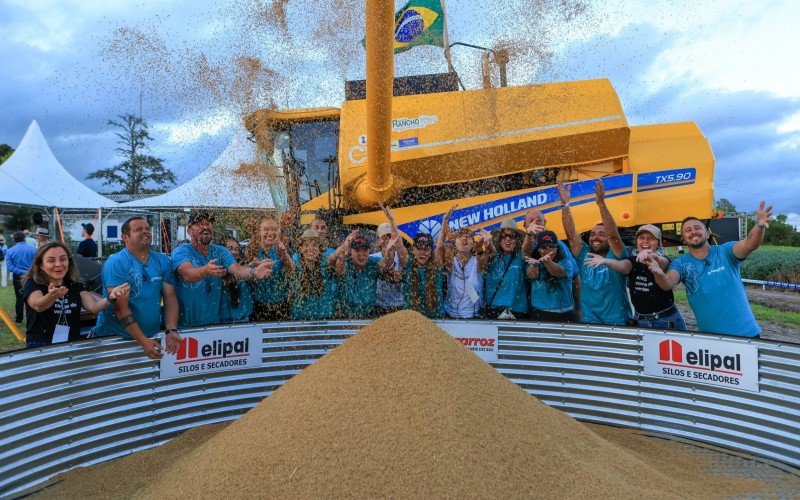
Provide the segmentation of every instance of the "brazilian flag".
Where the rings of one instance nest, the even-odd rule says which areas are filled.
[[[444,13],[442,9],[440,0],[410,0],[395,15],[394,53],[398,54],[419,45],[431,45],[444,47]]]

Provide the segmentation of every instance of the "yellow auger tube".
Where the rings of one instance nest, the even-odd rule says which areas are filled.
[[[366,176],[358,181],[354,191],[355,204],[365,207],[372,207],[395,198],[399,191],[390,170],[392,105],[394,76],[394,3],[383,0],[366,0],[366,89],[367,169]]]

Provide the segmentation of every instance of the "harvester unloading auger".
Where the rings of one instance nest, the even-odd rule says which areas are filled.
[[[594,182],[603,178],[608,206],[621,228],[650,223],[660,224],[665,238],[675,237],[676,223],[689,215],[702,218],[712,217],[714,156],[707,140],[693,121],[630,127],[611,81],[604,79],[459,91],[454,73],[393,78],[393,2],[366,1],[367,66],[366,99],[363,82],[348,82],[343,107],[290,110],[260,110],[246,118],[246,126],[256,138],[260,158],[274,173],[270,189],[278,209],[297,208],[308,223],[311,213],[328,212],[336,221],[349,226],[374,226],[385,221],[377,203],[390,203],[400,230],[409,238],[422,231],[437,235],[444,212],[457,203],[450,223],[452,228],[494,229],[508,216],[522,222],[526,209],[535,208],[558,221],[560,208],[556,185],[559,181],[572,184],[572,211],[578,231],[588,231],[599,219],[594,202]],[[559,222],[551,227],[564,238]]]

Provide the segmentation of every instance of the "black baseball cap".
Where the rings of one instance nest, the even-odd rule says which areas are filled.
[[[350,247],[352,249],[358,250],[359,249],[369,249],[370,245],[368,241],[365,237],[361,236],[356,236],[352,241]]]
[[[208,220],[212,225],[215,221],[215,216],[207,211],[194,211],[190,213],[188,220],[188,226],[191,226],[196,223],[203,219]]]
[[[91,223],[82,223],[81,225],[87,233],[87,234],[91,235],[94,233],[95,229],[94,225]]]
[[[558,246],[558,241],[557,237],[555,233],[551,231],[541,231],[537,236],[537,248],[554,248]]]
[[[431,235],[426,233],[418,233],[414,238],[414,246],[418,248],[431,248],[434,246],[433,239]]]

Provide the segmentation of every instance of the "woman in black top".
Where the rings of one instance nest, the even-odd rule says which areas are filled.
[[[129,285],[125,284],[114,289],[108,298],[96,299],[94,295],[84,289],[75,263],[67,246],[57,242],[50,242],[39,248],[34,257],[33,263],[23,279],[23,298],[26,304],[26,315],[27,321],[26,344],[29,348],[80,339],[80,315],[81,307],[94,314],[98,313],[120,297],[129,293]]]

